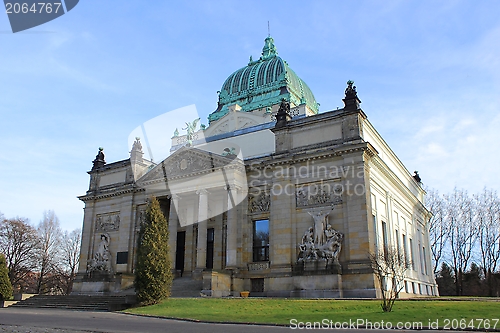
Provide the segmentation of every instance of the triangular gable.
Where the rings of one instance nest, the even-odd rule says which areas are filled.
[[[152,170],[147,173],[136,182],[140,185],[144,185],[154,183],[158,181],[164,181],[167,179],[176,179],[176,178],[193,176],[215,171],[233,163],[233,158],[222,156],[214,153],[191,147],[182,147],[164,160],[156,165]]]

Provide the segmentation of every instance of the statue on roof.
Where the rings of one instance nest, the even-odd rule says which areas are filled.
[[[354,86],[354,81],[348,79],[347,83],[347,87],[345,90],[345,97],[343,100],[345,107],[344,105],[344,110],[357,110],[359,109],[359,105],[361,102],[357,95],[356,86]]]
[[[142,162],[143,160],[143,154],[142,145],[139,137],[134,138],[136,139],[132,146],[132,148],[130,152],[130,160],[133,162]]]
[[[414,171],[414,173],[413,177],[417,183],[421,183],[422,182],[421,178],[418,173],[418,171]]]
[[[94,170],[100,168],[106,164],[105,160],[105,156],[103,152],[103,148],[99,146],[99,150],[94,161],[93,160],[93,165],[92,170]]]
[[[347,84],[348,85],[345,91],[345,96],[348,97],[357,96],[356,86],[353,85],[355,81],[349,80],[348,79]]]
[[[286,126],[287,122],[291,120],[290,109],[290,104],[284,97],[281,102],[280,106],[276,115],[276,123],[275,128]]]
[[[186,137],[188,146],[191,146],[194,139],[196,130],[198,123],[200,120],[200,118],[198,118],[191,122],[186,122],[186,128],[184,128],[182,129],[187,131]]]

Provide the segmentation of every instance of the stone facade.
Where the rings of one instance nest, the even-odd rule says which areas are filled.
[[[241,108],[237,103],[217,109],[211,117],[210,126],[180,137],[177,132],[172,139],[172,154],[158,165],[144,159],[139,138],[134,144],[130,159],[106,164],[101,150],[94,163],[94,168],[90,172],[90,188],[81,198],[85,205],[79,275],[74,288],[76,293],[96,293],[119,291],[132,287],[137,236],[149,195],[156,195],[169,224],[171,258],[177,274],[203,280],[204,294],[215,296],[237,295],[246,290],[255,295],[298,297],[379,297],[381,292],[368,260],[369,253],[388,246],[397,247],[414,262],[413,268],[408,271],[402,296],[437,295],[437,287],[432,274],[427,221],[430,215],[423,205],[425,193],[420,183],[410,174],[370,123],[359,105],[356,89],[349,80],[342,109],[317,114],[310,99],[284,98],[277,104],[273,98],[269,107],[265,106],[250,112]],[[256,72],[274,58],[269,53],[240,71],[242,81],[246,72]],[[105,246],[110,255],[102,269],[97,270],[93,265]],[[232,98],[233,90],[232,94],[225,92],[221,98]],[[203,142],[197,142],[196,137],[204,137]],[[107,244],[102,244],[105,234]]]

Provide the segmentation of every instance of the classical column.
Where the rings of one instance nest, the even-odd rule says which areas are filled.
[[[168,222],[169,228],[169,242],[170,258],[173,270],[175,271],[176,256],[177,246],[177,241],[178,217],[177,213],[178,209],[179,199],[178,195],[172,193],[171,198],[169,216]]]
[[[207,240],[207,230],[208,208],[208,190],[202,189],[195,192],[199,195],[198,214],[198,236],[196,269],[202,269],[206,268],[206,262]]]
[[[230,268],[236,266],[237,262],[237,210],[236,206],[238,202],[237,197],[238,193],[236,187],[228,185],[226,189],[228,194],[227,215],[227,239],[226,262],[226,267]]]

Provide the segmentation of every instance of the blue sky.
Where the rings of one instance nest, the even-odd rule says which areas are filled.
[[[341,106],[347,79],[354,79],[364,112],[411,172],[418,169],[425,185],[446,193],[456,186],[476,193],[486,186],[498,190],[500,183],[497,173],[500,157],[494,149],[500,138],[500,18],[500,1],[199,1],[81,1],[71,12],[51,22],[21,33],[11,34],[7,16],[0,13],[0,147],[0,210],[6,217],[23,216],[38,224],[44,210],[54,209],[65,229],[81,228],[84,204],[75,197],[85,193],[88,187],[88,173],[99,146],[104,147],[107,162],[128,158],[128,137],[133,129],[151,118],[194,103],[205,125],[207,115],[216,109],[217,92],[228,75],[247,64],[250,54],[255,60],[260,55],[269,22],[279,54],[310,87],[324,112]]]

